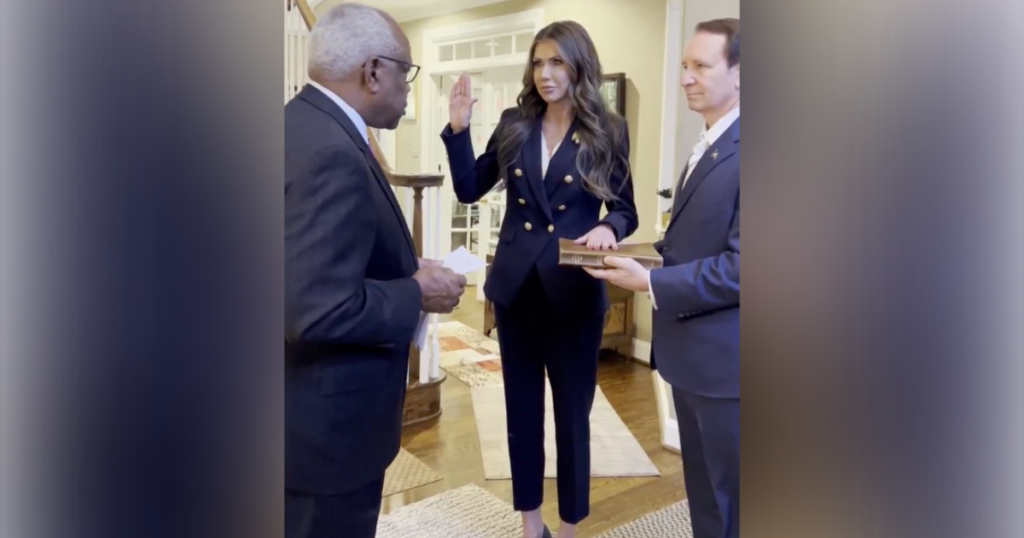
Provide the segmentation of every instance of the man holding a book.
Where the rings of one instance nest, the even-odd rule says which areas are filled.
[[[604,258],[605,268],[585,268],[590,274],[624,288],[650,294],[653,306],[652,365],[673,388],[673,396],[678,418],[686,484],[695,538],[734,538],[739,536],[739,260],[740,93],[739,19],[721,19],[700,23],[684,54],[682,83],[690,109],[703,115],[705,126],[675,190],[671,219],[663,240],[655,244],[665,267],[648,269],[651,264],[621,256]]]

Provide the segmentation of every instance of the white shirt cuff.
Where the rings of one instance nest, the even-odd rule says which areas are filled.
[[[648,295],[654,309],[654,311],[658,309],[653,290],[651,282],[651,273],[650,269],[647,273],[648,283]]]

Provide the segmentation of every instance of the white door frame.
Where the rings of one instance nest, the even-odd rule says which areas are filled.
[[[661,133],[661,142],[659,174],[659,189],[672,188],[676,180],[678,153],[680,87],[682,54],[684,43],[684,12],[685,0],[668,0],[666,8],[666,30]],[[678,421],[672,417],[671,388],[655,370],[652,375],[658,411],[662,447],[675,452],[680,452],[680,443]],[[655,232],[658,237],[662,231],[660,214],[671,207],[671,200],[666,200],[658,196],[658,216],[655,220]],[[634,355],[641,355],[635,349],[647,349],[647,356],[636,357],[644,362],[649,360],[650,344],[643,346],[635,345]]]
[[[525,66],[527,58],[515,55],[501,58],[486,58],[441,62],[438,54],[439,46],[452,42],[518,33],[537,33],[544,25],[544,13],[542,7],[503,16],[477,20],[465,23],[429,29],[423,32],[421,47],[422,63],[419,79],[417,111],[420,129],[421,173],[437,173],[439,165],[443,173],[447,173],[447,162],[438,160],[441,141],[439,135],[442,128],[447,122],[445,118],[438,117],[439,77],[469,71],[478,71],[507,66]],[[424,209],[428,223],[437,218],[440,222],[439,244],[434,252],[446,253],[451,251],[451,202],[454,194],[450,181],[439,190],[440,201]],[[478,286],[477,300],[483,301],[482,286]],[[480,237],[480,242],[486,242],[488,238]]]
[[[668,0],[666,8],[666,38],[665,43],[661,135],[661,142],[658,189],[670,189],[674,186],[679,173],[679,106],[681,98],[681,66],[685,36],[684,19],[685,0]],[[654,219],[656,237],[663,232],[661,214],[671,208],[672,200],[658,196],[658,218]]]

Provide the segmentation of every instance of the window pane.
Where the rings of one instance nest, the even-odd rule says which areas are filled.
[[[520,35],[515,36],[516,44],[516,53],[528,53],[534,37],[534,35],[530,33],[518,34]]]
[[[451,227],[454,229],[465,229],[467,222],[467,210],[466,206],[457,202],[453,202],[452,223]]]
[[[512,54],[513,50],[513,40],[512,36],[504,36],[494,40],[496,45],[494,53],[496,55],[507,55]]]
[[[472,44],[473,48],[473,58],[487,58],[492,56],[492,51],[491,40],[486,39],[473,42]]]
[[[491,228],[494,229],[500,228],[502,220],[502,212],[499,205],[492,205],[491,216]]]
[[[453,251],[458,249],[460,247],[466,246],[468,249],[467,242],[467,232],[452,232],[452,247]]]
[[[454,57],[454,45],[444,45],[439,48],[439,57],[440,61],[444,62],[448,61],[452,61]]]
[[[460,43],[455,45],[455,60],[464,60],[472,58],[472,43],[468,42],[464,43]]]

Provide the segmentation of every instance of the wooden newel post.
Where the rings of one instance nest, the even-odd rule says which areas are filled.
[[[447,377],[441,370],[440,376],[425,383],[421,379],[421,357],[419,348],[412,346],[410,352],[409,373],[403,417],[403,426],[419,423],[441,416],[440,395],[440,386]],[[388,176],[391,184],[397,187],[412,188],[414,196],[412,234],[416,252],[419,257],[424,256],[423,219],[423,190],[427,188],[440,188],[443,183],[444,175],[406,175],[393,173]]]

